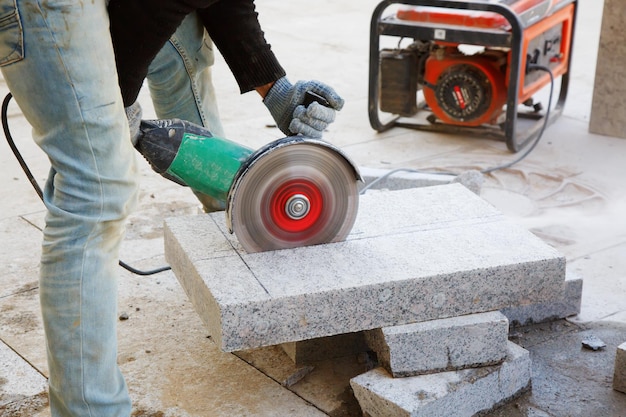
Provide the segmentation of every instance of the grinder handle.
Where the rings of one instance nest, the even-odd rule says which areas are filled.
[[[318,94],[311,91],[307,91],[305,95],[304,101],[303,103],[304,107],[308,107],[311,103],[316,102],[326,107],[331,107],[330,103],[322,96]]]

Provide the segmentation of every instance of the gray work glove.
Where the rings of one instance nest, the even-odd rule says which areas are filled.
[[[343,107],[344,101],[332,88],[318,81],[298,81],[293,85],[284,77],[276,81],[265,97],[263,102],[270,112],[280,130],[288,136],[300,134],[311,138],[320,138],[327,126],[335,120],[335,113]],[[314,101],[305,108],[303,104],[308,90],[324,98],[328,102],[329,108]]]
[[[125,112],[128,120],[130,133],[131,142],[135,147],[139,136],[139,132],[141,121],[142,113],[142,109],[138,101],[137,101],[131,105],[125,108]]]

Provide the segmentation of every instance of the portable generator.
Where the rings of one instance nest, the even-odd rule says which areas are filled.
[[[577,0],[404,0],[400,1],[382,1],[373,12],[371,27],[369,82],[369,117],[371,126],[379,132],[398,126],[434,131],[494,137],[505,140],[510,151],[517,152],[538,135],[543,125],[553,122],[562,112],[567,93]],[[544,109],[541,103],[535,101],[534,96],[555,79],[560,82],[559,98],[553,109]],[[380,121],[385,113],[388,121]],[[387,46],[381,47],[382,41],[387,41]]]

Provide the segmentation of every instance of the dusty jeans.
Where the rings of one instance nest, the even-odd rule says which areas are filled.
[[[4,64],[2,72],[8,86],[33,130],[33,138],[49,157],[51,167],[44,191],[44,201],[48,210],[44,232],[40,279],[40,299],[48,353],[50,403],[52,416],[90,416],[129,417],[131,406],[125,383],[117,364],[116,328],[118,252],[123,235],[125,219],[133,208],[137,189],[135,152],[128,139],[129,133],[117,80],[104,0],[84,2],[21,0],[17,2],[2,0],[2,18],[10,19],[11,8],[17,3],[20,25],[4,25],[0,34],[3,55],[13,47],[13,57]],[[14,54],[23,50],[23,58]]]
[[[33,138],[49,157],[51,167],[44,191],[44,200],[48,211],[44,231],[40,278],[40,300],[48,354],[50,406],[53,417],[129,417],[131,404],[126,385],[117,363],[117,341],[116,337],[118,254],[124,231],[125,220],[135,205],[137,187],[136,154],[130,142],[128,127],[117,79],[105,0],[78,2],[63,0],[0,0],[0,63],[5,81],[33,130]],[[181,113],[186,106],[198,107],[199,103],[195,99],[180,108]],[[164,71],[160,76],[165,77],[171,73]],[[166,102],[162,111],[168,111]]]
[[[187,16],[170,40],[161,50],[150,65],[147,79],[151,97],[157,116],[162,119],[175,118],[189,121],[207,128],[216,136],[224,137],[218,110],[214,87],[212,81],[211,67],[214,62],[213,45],[196,13]]]

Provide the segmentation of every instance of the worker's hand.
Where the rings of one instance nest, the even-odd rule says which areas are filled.
[[[129,106],[125,108],[125,112],[128,120],[130,133],[130,139],[134,147],[136,145],[140,134],[139,130],[141,121],[142,113],[142,109],[138,101]]]
[[[335,120],[335,113],[343,107],[344,101],[332,88],[318,81],[298,81],[293,85],[284,77],[276,81],[265,97],[264,102],[281,131],[287,135],[294,135],[301,134],[308,137],[320,138],[327,126]],[[324,98],[328,102],[329,107],[324,106],[314,101],[305,108],[304,103],[307,91],[312,92]]]

